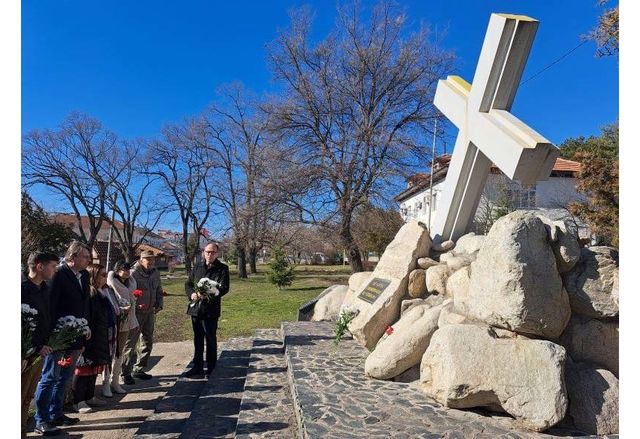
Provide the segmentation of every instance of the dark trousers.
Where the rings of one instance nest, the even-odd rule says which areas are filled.
[[[202,318],[192,316],[192,325],[194,333],[194,368],[203,368],[204,364],[203,360],[205,339],[207,347],[206,354],[207,369],[211,371],[215,368],[217,357],[217,342],[216,338],[217,324],[217,319],[212,317],[206,317]]]
[[[83,376],[74,375],[72,381],[73,403],[77,404],[82,401],[87,401],[91,400],[94,396],[97,375]]]

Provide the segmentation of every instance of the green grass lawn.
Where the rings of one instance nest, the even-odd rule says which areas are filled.
[[[277,328],[283,320],[296,320],[299,306],[316,296],[327,287],[334,284],[346,284],[351,273],[350,266],[318,266],[300,265],[295,268],[297,276],[292,285],[282,290],[269,283],[266,278],[267,266],[258,266],[258,273],[246,279],[238,279],[235,267],[231,265],[231,284],[229,293],[222,298],[222,314],[219,320],[218,338],[222,341],[231,337],[252,335],[256,328]],[[157,316],[154,336],[154,340],[160,342],[172,342],[192,339],[191,319],[185,312],[188,304],[184,291],[185,276],[183,271],[177,270],[168,281],[163,279],[162,284],[164,289],[169,295],[164,298],[164,309]]]

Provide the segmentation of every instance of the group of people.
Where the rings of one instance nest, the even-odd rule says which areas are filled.
[[[36,327],[32,336],[32,343],[40,360],[22,372],[22,433],[25,437],[30,401],[35,400],[35,432],[44,435],[57,435],[60,431],[59,427],[74,425],[80,420],[63,414],[65,394],[70,380],[74,409],[80,413],[90,412],[95,407],[106,405],[106,401],[95,396],[97,375],[102,374],[101,394],[108,399],[115,393],[127,393],[123,385],[134,385],[137,379],[148,380],[153,377],[145,370],[152,351],[155,315],[163,309],[163,293],[159,271],[155,267],[155,254],[143,250],[134,266],[124,261],[118,261],[109,273],[102,264],[91,263],[91,251],[87,245],[75,240],[69,247],[61,264],[56,254],[34,251],[27,260],[28,272],[22,275],[22,302],[37,310]],[[229,290],[229,267],[217,259],[219,246],[211,241],[203,249],[201,261],[194,266],[185,283],[185,290],[188,302],[187,312],[191,317],[194,336],[194,355],[191,368],[183,375],[190,378],[208,377],[215,368],[217,356],[216,326],[221,312],[221,299]],[[64,315],[88,320],[89,332],[63,351],[53,351],[47,343],[58,319]],[[215,281],[216,295],[205,301],[196,286],[203,277]]]
[[[74,409],[80,413],[90,412],[94,407],[106,405],[106,401],[94,395],[97,376],[103,374],[101,392],[103,397],[112,397],[114,393],[126,393],[120,382],[121,377],[125,384],[135,384],[135,378],[147,380],[153,377],[145,372],[152,347],[155,316],[163,307],[163,294],[159,271],[154,267],[155,259],[153,253],[143,251],[133,267],[124,261],[118,261],[108,273],[102,264],[91,263],[91,253],[89,247],[75,240],[69,247],[61,264],[57,255],[45,252],[33,252],[27,260],[28,272],[22,274],[21,301],[37,311],[36,325],[31,341],[39,358],[22,372],[22,432],[25,436],[30,401],[35,400],[35,432],[45,435],[57,435],[60,426],[74,425],[80,420],[63,414],[65,394],[70,381]],[[85,336],[77,339],[63,351],[55,351],[47,344],[58,319],[65,316],[87,319],[89,330]]]

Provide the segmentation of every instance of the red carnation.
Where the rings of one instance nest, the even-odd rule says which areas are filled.
[[[386,332],[387,335],[391,335],[392,334],[394,330],[392,326],[388,326],[385,332]]]
[[[137,289],[133,291],[133,293],[134,297],[138,298],[142,297],[143,293],[144,292],[140,289]]]
[[[69,367],[72,363],[72,357],[62,357],[61,359],[57,361],[57,364],[64,368]]]

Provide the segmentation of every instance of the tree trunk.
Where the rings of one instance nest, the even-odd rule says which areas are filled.
[[[189,250],[188,247],[188,232],[186,231],[186,227],[183,227],[183,235],[182,240],[184,255],[185,271],[187,275],[188,276],[191,272],[192,267]]]
[[[249,265],[250,273],[252,274],[256,274],[257,272],[256,261],[257,263],[257,252],[258,254],[257,248],[253,247],[251,247],[249,251]]]
[[[246,252],[244,246],[236,245],[237,252],[237,256],[238,276],[240,279],[244,279],[248,278],[246,265],[247,263]]]
[[[349,261],[352,269],[352,273],[355,273],[364,271],[363,263],[362,262],[360,252],[354,239],[351,230],[349,222],[344,221],[342,225],[340,235],[344,246],[349,256]]]

